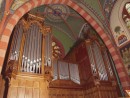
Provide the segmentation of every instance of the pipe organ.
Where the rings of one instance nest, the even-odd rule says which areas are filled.
[[[64,59],[60,59],[61,55],[62,55],[60,51],[59,56],[58,55],[53,56],[54,53],[52,47],[54,48],[54,44],[52,38],[51,27],[45,25],[43,17],[33,15],[28,13],[27,15],[22,18],[16,26],[13,32],[13,36],[9,55],[6,69],[5,73],[6,77],[9,81],[7,81],[8,87],[7,98],[62,98],[60,97],[67,98],[109,98],[106,96],[110,96],[110,98],[117,98],[116,87],[116,82],[114,78],[114,74],[111,65],[110,57],[106,48],[105,47],[101,47],[100,43],[95,40],[88,39],[78,44],[68,53]]]
[[[113,96],[112,92],[116,90],[117,86],[116,84],[116,80],[112,69],[112,63],[111,58],[106,47],[100,44],[96,38],[95,37],[95,36],[93,37],[80,42],[76,45],[72,49],[66,56],[64,59],[70,61],[77,62],[78,66],[80,81],[80,85],[84,86],[85,90],[86,89],[84,93],[85,94],[84,97],[87,98],[104,98],[109,96],[111,98],[115,98],[117,97],[117,93],[116,92]],[[106,90],[109,89],[111,88],[111,90],[109,91]],[[99,95],[97,94],[96,93],[96,92],[100,94]],[[74,69],[74,67],[71,68]],[[74,75],[77,76],[79,75]],[[95,95],[94,93],[95,91]]]

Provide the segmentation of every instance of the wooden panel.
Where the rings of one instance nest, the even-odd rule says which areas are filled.
[[[40,93],[38,88],[34,88],[33,91],[33,98],[39,98],[40,95],[38,94]]]
[[[26,80],[22,79],[20,79],[18,83],[19,87],[25,87],[26,85]]]
[[[44,98],[44,90],[40,89],[40,98]]]
[[[11,86],[9,88],[8,97],[6,98],[117,98],[116,89],[114,86],[112,86],[111,82],[106,82],[100,81],[100,87],[98,84],[98,88],[94,83],[88,83],[87,81],[87,84],[83,86],[76,84],[73,83],[68,80],[56,80],[50,83],[48,83],[46,79],[44,77],[37,75],[31,75],[27,74],[29,75],[18,75],[17,74],[16,79],[11,79],[10,84],[11,82]]]
[[[31,88],[26,88],[25,93],[25,98],[34,98],[32,97],[33,91],[32,93],[33,89]]]
[[[18,89],[18,97],[16,98],[25,98],[25,88],[21,87],[19,88]]]
[[[10,91],[8,98],[17,98],[17,88],[15,87],[11,87],[9,91]]]
[[[80,61],[84,58],[86,57],[87,53],[86,47],[85,43],[82,43],[76,47],[76,61]]]
[[[3,98],[5,87],[5,80],[3,80],[1,74],[0,77],[0,98]]]

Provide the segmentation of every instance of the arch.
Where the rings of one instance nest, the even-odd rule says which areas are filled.
[[[91,24],[91,25],[97,32],[102,39],[109,50],[110,54],[111,54],[114,61],[115,62],[117,71],[118,71],[121,82],[124,89],[125,91],[125,89],[129,89],[129,79],[125,71],[124,70],[123,64],[119,55],[117,51],[114,47],[114,46],[109,38],[104,31],[94,19],[82,8],[72,1],[70,0],[31,0],[29,1],[16,10],[14,14],[13,14],[5,27],[4,32],[3,30],[3,34],[1,38],[0,45],[0,65],[2,68],[4,59],[8,44],[10,36],[14,27],[21,17],[30,10],[41,5],[46,4],[64,4],[69,6],[76,11],[87,21]]]

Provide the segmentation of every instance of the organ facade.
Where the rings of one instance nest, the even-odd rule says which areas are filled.
[[[0,59],[0,98],[108,98],[129,97],[130,95],[129,62],[130,54],[129,47],[129,42],[130,37],[129,32],[129,9],[130,5],[129,0],[96,0],[92,1],[88,0],[1,0],[0,3]]]
[[[99,41],[96,36],[85,35],[89,38],[83,40],[79,40],[78,44],[75,44],[68,54],[63,58],[56,58],[53,54],[52,44],[53,42],[51,30],[51,27],[44,25],[44,17],[38,16],[28,13],[19,22],[16,26],[13,31],[12,41],[10,47],[10,51],[8,57],[8,61],[6,67],[5,73],[6,83],[8,85],[6,98],[33,98],[31,97],[39,98],[55,98],[59,97],[70,98],[88,98],[89,95],[92,98],[103,98],[108,96],[112,98],[116,98],[118,94],[117,89],[118,87],[116,78],[112,69],[114,65],[111,57],[105,45],[101,45]]]

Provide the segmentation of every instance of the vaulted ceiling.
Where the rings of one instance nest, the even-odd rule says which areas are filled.
[[[55,37],[61,42],[64,47],[66,53],[68,52],[70,47],[74,44],[74,42],[78,39],[79,33],[83,25],[86,23],[82,17],[73,10],[70,8],[68,6],[55,4],[56,5],[43,5],[34,9],[30,11],[30,13],[43,15],[45,18],[45,24],[51,26],[52,28],[52,32]]]
[[[33,9],[29,12],[31,13],[43,15],[45,18],[45,24],[51,26],[52,28],[52,32],[55,38],[57,38],[57,40],[59,40],[64,47],[65,51],[65,53],[67,53],[76,41],[77,41],[82,30],[84,25],[86,24],[89,25],[80,15],[69,7],[65,5],[53,4],[55,5],[43,5]],[[89,13],[103,28],[104,26],[107,28],[109,24],[108,25],[109,19],[109,17],[112,7],[114,4],[116,0],[72,0],[76,3]],[[14,0],[10,9],[11,14],[13,14],[15,11],[16,10],[25,3],[29,1],[30,0]],[[1,6],[0,4],[1,12],[2,13],[4,7],[6,0],[1,0]],[[90,31],[96,33],[94,32],[96,31],[92,30]],[[1,13],[0,17],[2,17],[2,15]],[[87,26],[90,27],[92,26]]]
[[[36,8],[30,11],[30,13],[39,15],[45,17],[45,25],[51,26],[52,28],[52,32],[54,37],[58,40],[60,41],[63,46],[65,51],[65,53],[69,53],[67,52],[73,47],[74,43],[75,43],[79,40],[81,36],[80,36],[83,31],[83,27],[84,29],[87,25],[85,33],[86,31],[87,33],[88,28],[91,28],[91,31],[88,33],[94,33],[92,32],[96,33],[92,28],[79,14],[69,7],[65,5],[53,4],[55,5],[43,5]]]

